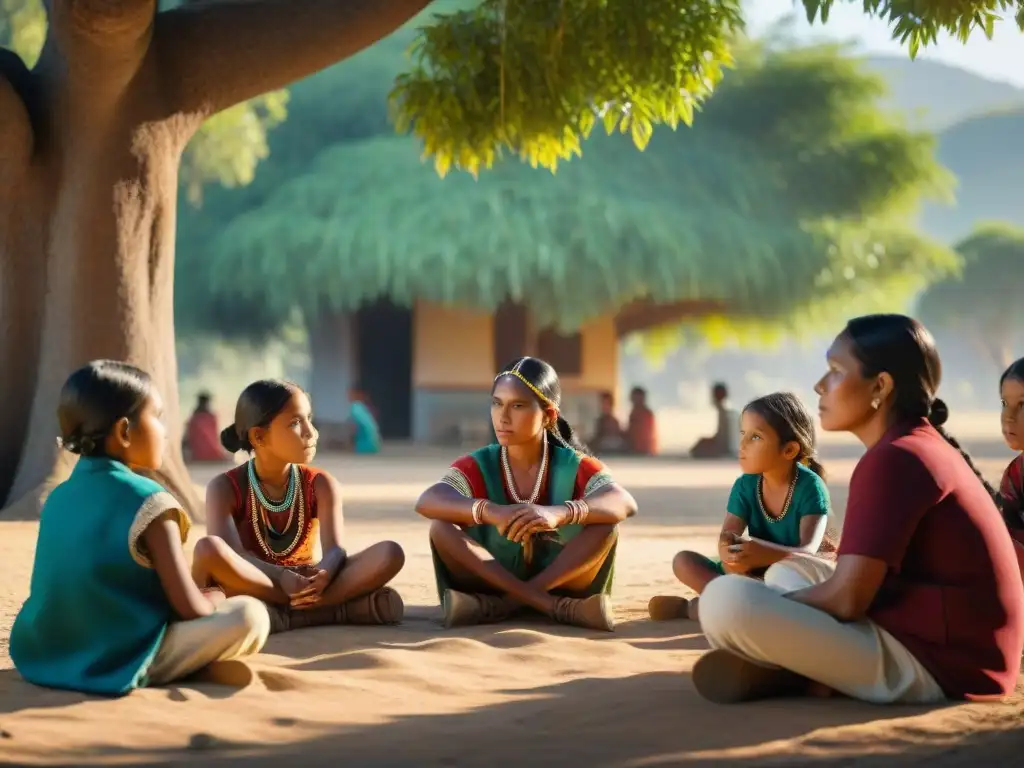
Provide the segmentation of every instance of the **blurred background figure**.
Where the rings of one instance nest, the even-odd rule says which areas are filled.
[[[716,409],[718,418],[718,426],[715,436],[700,438],[691,450],[691,457],[698,459],[735,458],[738,453],[739,424],[740,420],[739,412],[728,404],[728,390],[726,384],[717,381],[711,389],[711,397],[712,405]]]
[[[603,455],[626,452],[627,447],[626,435],[614,412],[615,403],[613,393],[609,391],[603,391],[600,397],[600,413],[596,421],[593,438],[590,442],[590,447],[596,452]]]
[[[219,429],[216,416],[211,407],[211,396],[207,391],[198,393],[196,406],[187,423],[183,443],[183,449],[188,460],[195,462],[207,462],[226,461],[229,457],[220,444]]]
[[[631,452],[640,455],[655,455],[657,451],[657,433],[654,413],[647,404],[647,392],[643,387],[635,386],[631,391],[630,397],[632,408],[629,418],[628,429],[628,444]]]
[[[367,394],[358,388],[352,388],[349,393],[351,408],[347,426],[351,449],[357,454],[374,454],[380,452],[381,438],[377,419],[372,405]]]

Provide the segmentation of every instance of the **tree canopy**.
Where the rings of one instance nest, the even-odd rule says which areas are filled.
[[[181,180],[189,201],[198,202],[201,198],[204,186],[209,183],[218,183],[227,187],[235,187],[250,183],[254,177],[258,164],[268,156],[267,132],[285,120],[288,95],[286,90],[276,90],[220,112],[207,120],[193,139],[182,161]],[[47,16],[42,0],[0,0],[0,46],[9,48],[19,55],[30,68],[36,62],[46,38]],[[158,0],[161,9],[183,5],[191,0]]]
[[[731,44],[743,24],[740,0],[649,0],[639,13],[633,0],[483,0],[470,9],[441,15],[422,31],[412,50],[412,68],[397,79],[392,95],[399,131],[410,130],[421,140],[440,174],[454,166],[475,173],[507,152],[550,170],[577,153],[597,122],[629,134],[642,150],[657,125],[688,124],[722,77],[722,67],[731,64]],[[946,31],[964,41],[976,30],[990,37],[1001,13],[1017,12],[1016,21],[1024,29],[1024,2],[1012,0],[862,0],[865,13],[886,20],[894,37],[907,46],[912,56]],[[809,20],[826,22],[837,0],[802,0]]]
[[[732,61],[731,45],[743,24],[740,0],[649,0],[640,14],[633,0],[434,0],[422,29],[405,41],[413,43],[411,60],[398,68],[391,99],[398,127],[418,136],[440,172],[455,167],[475,172],[508,153],[552,170],[579,151],[595,124],[629,133],[640,148],[648,144],[655,125],[688,123]],[[267,156],[267,131],[284,120],[288,93],[276,90],[212,117],[194,139],[183,163],[182,178],[191,200],[198,200],[207,181],[234,186],[250,183],[257,164]],[[912,56],[946,32],[964,40],[977,31],[990,36],[997,19],[1016,13],[1016,23],[1024,29],[1024,0],[859,0],[868,15],[883,19]],[[44,0],[0,0],[0,46],[12,47],[30,64],[35,60],[46,36]],[[838,0],[801,0],[809,20],[825,23]],[[208,0],[160,0],[161,7]]]
[[[1021,340],[1021,330],[1024,326],[1024,304],[1020,299],[1020,285],[1016,278],[1024,269],[1024,228],[997,222],[982,225],[956,246],[964,261],[962,274],[934,283],[921,297],[918,310],[923,321],[930,326],[955,332],[966,338],[1001,371],[1014,359],[1013,344]]]
[[[1024,145],[1019,141],[1024,132],[1024,108],[1018,107],[986,112],[961,121],[938,134],[937,158],[957,176],[956,206],[926,206],[921,219],[924,230],[945,241],[954,243],[968,236],[980,224],[987,221],[1001,221],[1024,227],[1024,207],[1020,202],[1024,193],[1024,176],[1020,173],[1024,165]]]
[[[369,90],[375,72],[386,89],[385,49],[373,49],[293,90],[292,121],[274,135],[307,130],[314,138],[278,152],[251,188],[228,194],[212,192],[202,210],[183,212],[180,262],[200,296],[181,281],[179,317],[203,318],[202,306],[260,306],[268,329],[297,310],[350,309],[384,295],[403,304],[419,298],[492,310],[507,297],[524,302],[539,322],[569,328],[642,297],[661,302],[695,299],[719,301],[730,318],[805,324],[822,311],[875,294],[908,296],[928,279],[956,267],[953,254],[898,225],[923,195],[942,195],[950,180],[934,160],[931,137],[904,130],[876,106],[884,85],[835,45],[774,52],[749,44],[692,129],[655,135],[645,153],[637,153],[627,137],[595,135],[586,142],[586,154],[552,176],[515,162],[502,162],[476,180],[462,173],[442,180],[419,160],[416,146],[375,124],[371,114],[348,108],[343,82],[358,80]],[[324,102],[361,117],[347,140],[325,126]],[[330,143],[314,157],[311,148],[321,136]]]

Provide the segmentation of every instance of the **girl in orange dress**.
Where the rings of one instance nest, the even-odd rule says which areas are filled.
[[[246,594],[264,600],[271,608],[272,632],[324,624],[394,624],[401,621],[405,607],[397,591],[385,586],[404,566],[404,553],[398,544],[387,540],[350,555],[342,545],[342,497],[339,483],[327,473],[307,465],[315,457],[318,434],[313,424],[309,395],[293,383],[263,379],[248,386],[239,397],[234,422],[221,433],[222,444],[230,452],[244,451],[252,455],[249,461],[213,479],[207,490],[208,535],[196,543],[192,575],[200,586],[217,585],[229,595]]]

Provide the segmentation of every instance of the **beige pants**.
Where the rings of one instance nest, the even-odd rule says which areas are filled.
[[[712,647],[731,650],[765,666],[775,666],[790,670],[848,696],[874,703],[927,703],[943,701],[946,697],[932,676],[895,637],[870,621],[843,623],[822,611],[784,597],[784,593],[823,583],[834,573],[834,563],[805,555],[794,555],[769,567],[762,582],[736,575],[722,576],[710,582],[700,597],[699,612],[701,626]]]
[[[219,604],[215,613],[201,618],[170,624],[149,671],[150,685],[161,685],[188,676],[216,661],[225,661],[255,654],[261,650],[269,634],[270,620],[266,605],[253,597],[239,596],[230,598]]]

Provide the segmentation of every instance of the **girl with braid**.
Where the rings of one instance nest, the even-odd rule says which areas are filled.
[[[700,623],[713,649],[694,664],[693,679],[697,691],[710,700],[725,703],[790,693],[841,694],[876,703],[929,703],[952,699],[995,700],[1009,696],[1016,686],[1024,647],[1024,589],[1013,544],[999,511],[970,459],[943,427],[949,410],[936,396],[942,368],[932,335],[919,322],[902,315],[886,314],[854,318],[834,341],[827,355],[828,370],[816,385],[822,428],[853,433],[867,447],[851,477],[842,537],[836,562],[795,554],[768,568],[763,582],[732,574],[710,581],[701,596]]]
[[[446,627],[497,622],[509,617],[520,608],[531,608],[562,623],[604,631],[614,629],[610,599],[618,524],[637,513],[634,498],[614,481],[601,462],[592,456],[560,413],[561,389],[556,371],[543,360],[525,356],[504,366],[492,384],[491,418],[497,442],[456,460],[442,480],[426,490],[415,505],[418,513],[431,520],[430,535],[437,585]]]

